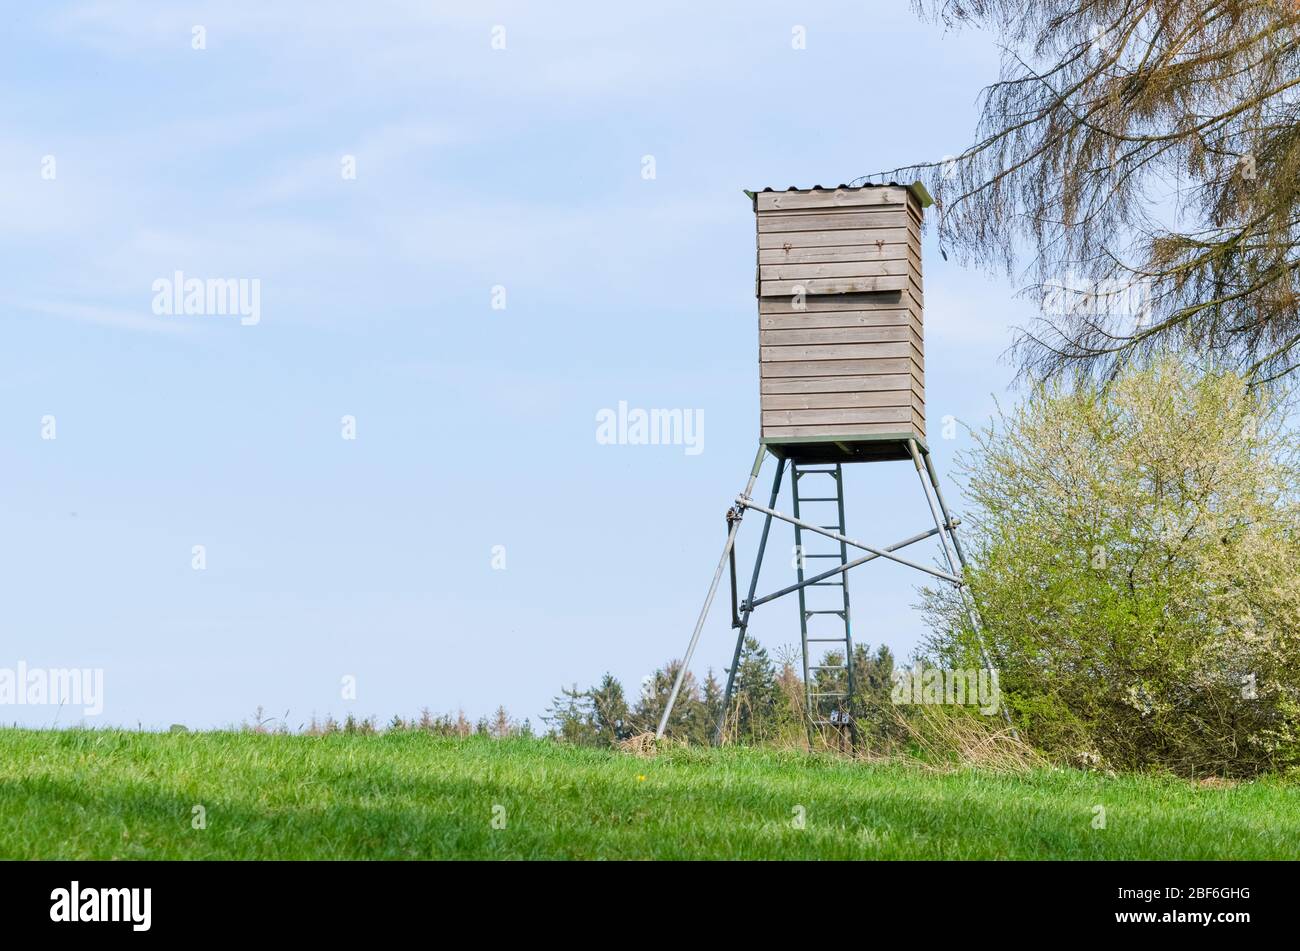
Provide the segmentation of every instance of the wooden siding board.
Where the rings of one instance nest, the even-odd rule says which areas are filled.
[[[835,231],[906,227],[909,217],[901,211],[884,211],[820,214],[783,214],[759,215],[757,220],[759,233],[774,233],[820,231],[826,232]]]
[[[897,373],[866,376],[825,377],[807,377],[787,379],[761,379],[760,390],[763,395],[800,394],[848,392],[891,391],[918,385],[910,373]]]
[[[761,376],[767,378],[792,377],[861,376],[865,375],[911,373],[915,377],[918,373],[914,360],[908,358],[891,358],[885,359],[784,362],[768,362],[760,364]],[[917,376],[918,380],[924,385],[924,376]]]
[[[886,244],[897,243],[902,240],[919,240],[919,234],[906,227],[884,226],[842,230],[831,230],[815,229],[803,231],[775,232],[768,233],[760,231],[757,236],[757,249],[762,250],[828,247],[860,245],[872,245],[878,241]]]
[[[780,305],[764,309],[759,316],[759,329],[788,329],[845,326],[886,326],[909,322],[915,325],[919,332],[924,332],[920,309],[911,303],[901,308],[896,305],[891,308],[884,307],[865,310],[792,310],[788,303],[779,299],[766,298],[759,301]],[[816,301],[820,298],[806,298],[805,302]]]
[[[762,435],[766,437],[811,436],[841,436],[850,437],[854,435],[897,435],[901,438],[913,437],[924,439],[924,433],[912,426],[896,423],[864,423],[848,427],[838,424],[824,425],[776,426],[763,427]]]
[[[788,362],[854,360],[858,359],[911,358],[915,352],[909,341],[860,344],[768,346],[760,347],[761,362]]]
[[[861,407],[847,408],[772,410],[762,412],[763,426],[836,425],[848,426],[881,423],[911,423],[914,415],[910,406],[893,407]]]
[[[905,188],[877,187],[873,188],[772,192],[760,192],[755,194],[755,207],[758,212],[805,209],[822,209],[879,205],[904,205],[908,200]]]
[[[883,310],[913,309],[919,318],[922,312],[911,288],[906,291],[898,290],[889,291],[848,293],[837,295],[813,295],[804,299],[801,307],[795,307],[792,299],[768,298],[759,299],[759,314],[784,314],[801,313],[814,314],[844,311],[859,311],[863,312]]]
[[[915,333],[908,324],[889,327],[873,327],[783,330],[760,330],[760,344],[764,346],[785,346],[801,344],[836,344],[841,343],[914,342]]]
[[[804,280],[830,278],[857,277],[910,276],[915,272],[910,262],[904,259],[892,260],[868,260],[795,264],[760,264],[760,281]]]
[[[806,409],[828,409],[858,407],[894,407],[901,406],[912,408],[917,404],[915,394],[909,389],[884,389],[866,392],[857,391],[784,394],[765,394],[760,397],[763,411]]]
[[[924,413],[924,389],[911,375],[882,375],[874,377],[769,379],[761,380],[760,401],[762,407],[791,408],[790,398],[806,399],[806,406],[872,405],[876,399],[894,401],[902,398],[896,394],[909,394],[915,408]],[[882,380],[880,385],[865,385],[861,383],[837,387],[833,384],[842,379],[855,380]],[[852,399],[860,399],[861,403],[853,403]],[[880,405],[894,405],[891,401]],[[879,394],[895,394],[887,397]],[[775,399],[776,403],[768,402]]]
[[[901,206],[872,206],[798,210],[794,211],[759,213],[755,221],[764,222],[780,221],[788,226],[762,229],[763,233],[779,233],[783,231],[802,232],[824,230],[836,231],[887,228],[898,228],[919,238],[921,230],[913,218],[905,213]],[[809,223],[813,220],[833,219],[839,217],[867,223],[857,224],[844,221],[832,223],[828,226]]]
[[[782,314],[760,314],[759,322],[760,332],[771,330],[804,330],[865,327],[910,326],[920,335],[922,327],[914,311],[906,310],[886,310],[871,312],[856,312],[852,311],[812,314],[797,312]]]
[[[820,247],[782,247],[758,250],[758,262],[760,266],[778,264],[806,264],[898,260],[916,262],[916,254],[911,244],[899,238],[899,240],[879,240],[864,244],[851,244]]]
[[[913,279],[906,275],[876,277],[854,277],[796,280],[761,280],[760,285],[760,297],[791,296],[801,292],[806,295],[836,295],[854,293],[867,293],[883,291],[899,291],[908,289]]]

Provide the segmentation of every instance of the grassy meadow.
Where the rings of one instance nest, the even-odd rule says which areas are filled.
[[[416,732],[373,736],[293,736],[230,732],[163,734],[100,730],[45,731],[0,729],[0,857],[7,859],[983,859],[1209,859],[1294,858],[1300,855],[1300,786],[1275,780],[1233,785],[1205,785],[1163,777],[1107,776],[1067,770],[1002,773],[859,763],[830,756],[748,749],[675,749],[649,759],[534,739],[440,738]]]

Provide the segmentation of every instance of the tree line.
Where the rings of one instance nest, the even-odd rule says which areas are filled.
[[[780,649],[775,657],[753,637],[746,637],[737,663],[732,697],[723,720],[723,740],[744,745],[806,742],[805,692],[795,649]],[[656,729],[681,663],[673,659],[644,680],[636,696],[630,698],[622,683],[609,672],[596,684],[582,690],[575,684],[560,691],[543,718],[554,738],[579,745],[607,748]],[[889,735],[894,719],[889,710],[894,657],[884,644],[873,651],[866,645],[854,646],[855,688],[846,705],[859,730],[884,738]],[[688,670],[664,734],[669,738],[697,744],[712,743],[723,708],[725,669],[720,677],[710,668],[701,680]],[[842,671],[818,671],[814,676],[815,691],[844,690]],[[837,666],[843,664],[843,653],[830,651],[820,665]]]

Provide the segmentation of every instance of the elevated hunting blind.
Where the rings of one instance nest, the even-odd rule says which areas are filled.
[[[928,195],[916,187],[891,186],[751,192],[757,227],[757,292],[759,313],[761,440],[773,453],[783,458],[834,462],[908,458],[907,439],[925,442],[923,306],[920,228]]]
[[[853,644],[847,571],[882,557],[956,584],[976,632],[980,629],[978,610],[964,583],[965,557],[926,444],[921,227],[931,196],[919,184],[750,191],[757,232],[756,292],[759,318],[760,446],[746,487],[727,513],[727,541],[657,730],[663,735],[724,571],[731,567],[731,626],[738,632],[715,740],[723,739],[738,662],[752,613],[759,606],[794,592],[798,596],[809,741],[819,726],[853,739],[855,732]],[[843,464],[908,459],[915,465],[935,527],[884,547],[872,547],[846,535]],[[794,525],[796,583],[758,599],[754,597],[773,518]],[[752,508],[765,516],[747,596],[739,599],[734,546],[741,519]],[[897,551],[937,536],[946,570],[901,557]],[[767,507],[750,497],[767,454],[778,460]],[[790,473],[792,516],[775,510],[786,471]],[[829,539],[835,546],[817,552],[804,542]]]

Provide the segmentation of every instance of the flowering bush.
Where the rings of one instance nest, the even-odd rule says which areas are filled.
[[[1295,434],[1287,428],[1281,400],[1252,390],[1233,374],[1198,372],[1168,357],[1128,372],[1105,386],[1088,381],[1038,387],[1019,407],[976,435],[976,448],[958,461],[970,508],[963,535],[970,553],[969,586],[981,609],[984,639],[1021,735],[1044,750],[1117,768],[1165,768],[1184,774],[1250,775],[1300,764],[1300,483]],[[953,590],[925,590],[925,606],[932,632],[926,649],[951,667],[979,663],[979,640]]]

